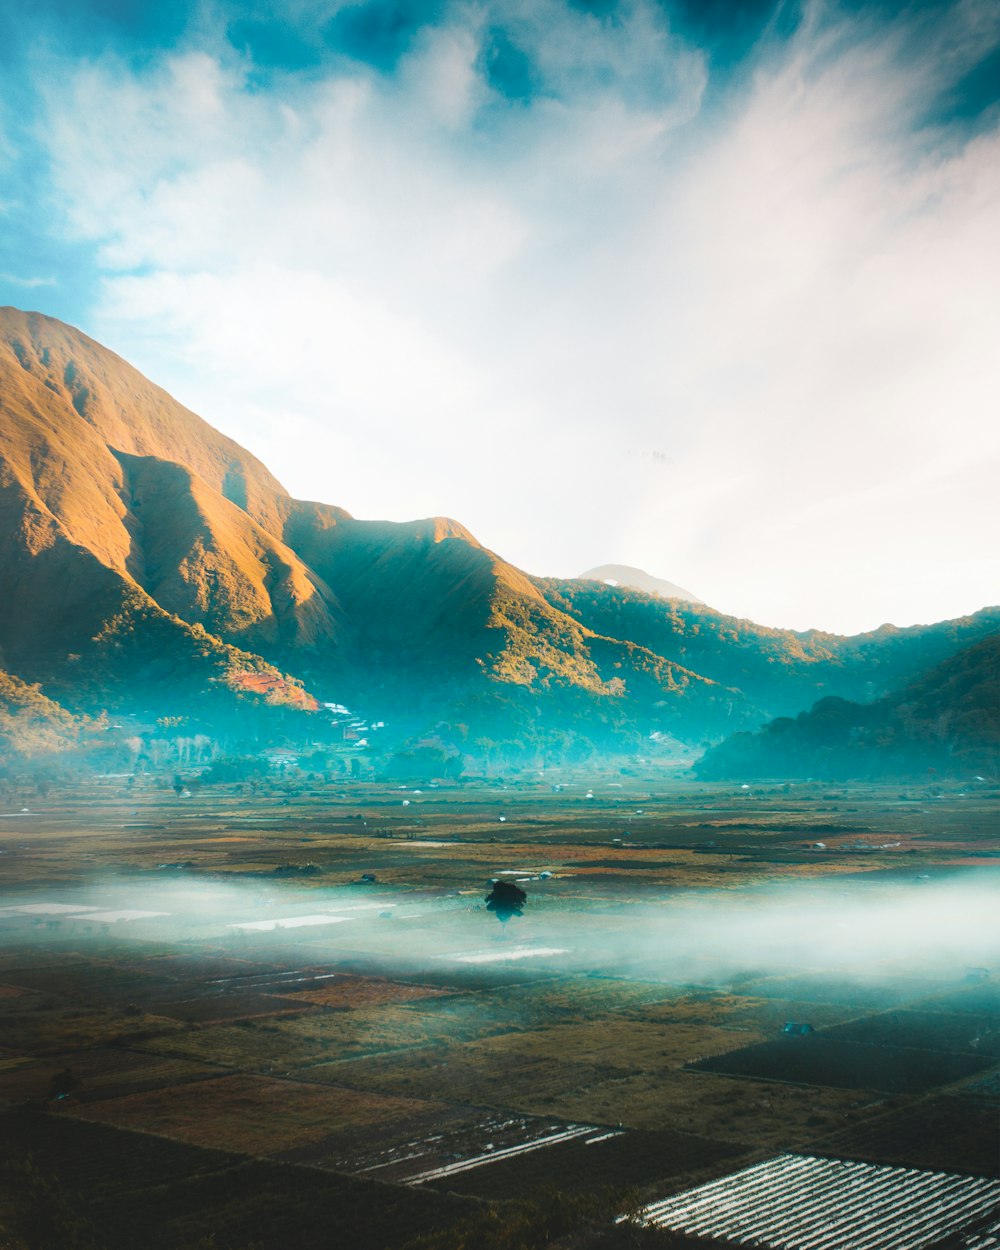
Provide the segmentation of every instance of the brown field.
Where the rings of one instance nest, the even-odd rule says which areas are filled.
[[[748,902],[800,884],[832,915],[855,898],[915,898],[939,880],[999,879],[1000,793],[902,794],[898,787],[776,787],[753,792],[589,770],[557,794],[549,783],[420,787],[420,794],[370,783],[278,786],[254,796],[226,786],[182,801],[147,779],[128,792],[114,779],[11,799],[31,810],[0,825],[0,1106],[8,1149],[30,1151],[92,1194],[109,1250],[132,1250],[138,1218],[160,1211],[152,1250],[171,1250],[213,1233],[221,1245],[282,1250],[289,1204],[295,1204],[306,1247],[320,1246],[332,1197],[359,1250],[399,1246],[416,1230],[457,1219],[472,1196],[506,1200],[545,1187],[637,1186],[652,1196],[779,1150],[826,1152],[882,1162],[989,1173],[1000,1083],[997,969],[913,962],[883,942],[836,967],[810,955],[818,935],[806,925],[786,955],[770,957],[740,939]],[[502,929],[482,905],[490,877],[524,878],[526,914]],[[735,933],[729,962],[706,940],[686,941],[707,908]],[[508,1152],[415,1190],[405,1183],[421,1169],[486,1156],[492,1148]],[[602,1141],[574,1137],[521,1154],[524,1142],[584,1126]],[[781,1035],[786,1021],[807,1021],[814,1032],[801,1039]]]
[[[413,1100],[305,1083],[236,1074],[194,1084],[174,1085],[150,1092],[74,1105],[71,1113],[85,1119],[129,1129],[146,1129],[155,1124],[157,1132],[190,1144],[263,1156],[299,1145],[316,1143],[333,1132],[412,1116],[427,1105]]]

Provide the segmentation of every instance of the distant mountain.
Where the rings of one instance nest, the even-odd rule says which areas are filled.
[[[949,775],[1000,774],[1000,637],[993,636],[967,647],[918,677],[899,691],[867,705],[828,696],[797,717],[776,719],[755,733],[738,733],[707,752],[696,768],[702,778],[872,777],[926,775],[928,770]]]
[[[728,616],[708,607],[663,599],[622,587],[611,587],[590,581],[541,579],[537,582],[551,604],[603,635],[625,639],[745,694],[764,719],[796,712],[827,694],[868,702],[909,682],[930,667],[968,645],[1000,631],[1000,608],[986,608],[971,616],[933,625],[902,628],[884,626],[874,632],[848,637],[817,631],[798,632],[765,626]]]
[[[966,645],[1000,630],[998,609],[944,625],[846,638],[775,630],[725,616],[695,601],[588,580],[558,581],[530,577],[484,547],[456,520],[432,518],[399,524],[358,520],[333,505],[295,500],[260,462],[89,337],[49,317],[3,308],[0,324],[0,665],[72,716],[108,711],[241,733],[317,735],[319,703],[333,700],[390,723],[396,741],[433,735],[449,751],[501,759],[648,749],[653,733],[695,745],[800,709],[824,694],[874,699]]]
[[[679,599],[689,603],[702,604],[702,600],[676,584],[653,576],[640,569],[629,566],[614,564],[605,564],[580,574],[577,580],[594,580],[613,586],[639,590],[649,594],[668,599]]]

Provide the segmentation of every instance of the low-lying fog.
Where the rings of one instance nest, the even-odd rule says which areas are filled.
[[[456,895],[412,893],[376,884],[305,889],[287,884],[120,879],[75,890],[0,897],[0,932],[36,943],[106,944],[108,940],[223,945],[256,957],[297,958],[311,965],[369,958],[383,971],[433,969],[438,976],[449,965],[533,968],[550,973],[588,971],[684,984],[722,984],[741,979],[808,973],[887,983],[897,978],[952,982],[976,970],[1000,968],[997,874],[970,872],[901,880],[842,878],[749,889],[668,893],[638,888],[620,902],[581,900],[565,881],[527,882],[524,915],[503,925],[484,907],[487,884]]]

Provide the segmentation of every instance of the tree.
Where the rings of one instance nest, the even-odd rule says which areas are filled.
[[[527,900],[526,892],[512,882],[501,880],[497,880],[493,885],[491,892],[485,899],[487,910],[492,911],[504,926],[514,916],[521,916]]]
[[[80,1082],[71,1069],[67,1067],[60,1072],[53,1075],[50,1084],[50,1094],[53,1099],[67,1097],[78,1087]]]

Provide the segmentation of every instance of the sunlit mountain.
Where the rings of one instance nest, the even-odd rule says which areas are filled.
[[[248,704],[301,717],[333,698],[391,722],[401,740],[433,731],[449,750],[474,751],[478,741],[507,756],[636,748],[657,738],[695,746],[800,710],[828,694],[867,702],[913,681],[922,671],[1000,629],[1000,609],[935,626],[883,630],[853,638],[771,629],[720,614],[674,586],[652,579],[633,590],[636,571],[610,565],[568,582],[530,577],[481,545],[459,522],[440,517],[404,523],[357,520],[336,505],[295,500],[259,461],[85,334],[48,317],[8,308],[0,312],[0,523],[2,527],[0,657],[13,682],[41,683],[40,695],[79,715],[113,711],[211,724],[246,714]]]

